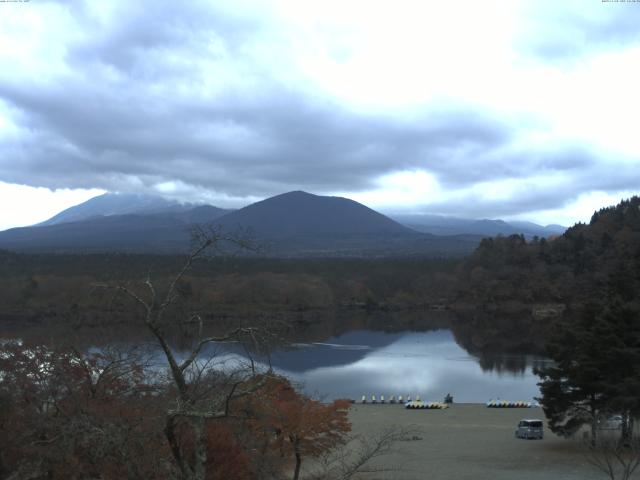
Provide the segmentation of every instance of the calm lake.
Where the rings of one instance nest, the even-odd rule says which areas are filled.
[[[450,392],[456,402],[484,402],[495,399],[532,401],[540,393],[537,385],[538,377],[533,374],[533,367],[545,363],[543,358],[526,355],[497,355],[479,358],[471,355],[457,344],[451,331],[443,329],[419,332],[411,331],[389,333],[380,331],[358,330],[331,337],[321,342],[297,343],[286,349],[273,352],[270,357],[271,366],[294,381],[306,393],[322,399],[348,398],[360,400],[363,394],[370,400],[372,394],[388,398],[392,395],[419,396],[426,401],[440,401]],[[242,349],[235,345],[225,344],[212,346],[204,352],[204,356],[214,356],[222,362],[239,361],[244,355]]]
[[[268,358],[254,357],[255,362],[265,369],[269,366],[292,380],[299,389],[312,396],[324,400],[347,398],[359,401],[363,395],[388,398],[392,395],[415,398],[418,394],[424,401],[440,401],[450,392],[456,402],[483,403],[493,399],[517,401],[532,401],[540,395],[533,369],[548,362],[544,357],[522,354],[480,353],[488,350],[477,347],[472,340],[478,338],[487,343],[483,332],[453,330],[451,318],[417,313],[413,316],[397,316],[349,315],[305,323],[296,328],[285,340],[286,347],[273,350]],[[88,351],[98,350],[110,344],[128,347],[136,345],[150,349],[155,364],[160,368],[166,368],[166,362],[158,347],[144,328],[128,326],[124,328],[79,328],[54,341],[65,342]],[[239,362],[247,363],[247,351],[239,342],[208,345],[201,353],[200,360],[214,359],[218,368],[231,368]],[[179,357],[185,357],[190,351],[179,348],[181,341],[175,340],[174,347]],[[229,327],[222,326],[220,331],[210,331],[207,335],[219,335]],[[40,333],[38,338],[47,338],[49,330]],[[460,345],[474,347],[473,354]]]

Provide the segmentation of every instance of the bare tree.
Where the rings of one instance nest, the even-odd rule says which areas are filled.
[[[640,465],[640,438],[635,437],[628,441],[624,441],[617,435],[601,435],[597,442],[594,444],[590,442],[586,445],[587,451],[586,458],[589,463],[611,480],[629,480]]]
[[[219,336],[203,336],[201,327],[187,355],[181,359],[172,349],[169,342],[170,328],[184,323],[202,325],[202,319],[198,313],[188,313],[180,318],[171,317],[172,309],[180,299],[179,285],[196,261],[213,253],[228,255],[231,249],[257,250],[256,245],[245,234],[226,234],[219,228],[198,227],[193,232],[193,248],[179,271],[169,282],[163,293],[149,276],[139,286],[102,284],[97,287],[108,289],[125,295],[141,308],[141,320],[157,341],[167,362],[170,380],[176,392],[174,405],[166,413],[165,434],[182,478],[189,480],[205,480],[207,465],[215,465],[215,459],[208,458],[206,435],[206,421],[229,417],[231,401],[250,394],[261,388],[265,376],[257,377],[255,367],[227,373],[214,366],[210,360],[201,360],[200,356],[204,348],[213,343],[236,341],[258,344],[264,339],[264,332],[260,329],[249,327],[239,327]],[[181,430],[188,425],[193,441],[190,451],[186,451],[181,438]]]
[[[377,460],[397,452],[396,447],[399,442],[421,440],[421,430],[411,427],[391,427],[369,438],[359,435],[351,436],[346,443],[326,453],[318,459],[315,469],[306,476],[310,480],[354,480],[370,474],[380,474],[386,472],[397,472],[402,470],[400,466],[379,463]]]

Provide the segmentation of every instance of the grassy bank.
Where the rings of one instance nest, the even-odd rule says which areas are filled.
[[[455,404],[447,410],[408,410],[399,405],[382,405],[354,405],[349,411],[354,433],[369,436],[391,426],[414,427],[419,430],[418,434],[398,443],[394,453],[380,460],[380,465],[399,467],[399,471],[373,474],[368,478],[382,479],[425,480],[476,480],[480,479],[503,480],[547,480],[551,479],[586,480],[604,478],[587,461],[583,448],[580,443],[557,437],[546,428],[544,440],[520,440],[515,438],[514,431],[519,420],[525,418],[545,418],[540,408],[522,409],[491,409],[479,404]]]

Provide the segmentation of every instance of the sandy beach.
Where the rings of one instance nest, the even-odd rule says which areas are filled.
[[[397,443],[397,451],[384,459],[384,465],[398,467],[400,471],[373,474],[367,478],[386,479],[476,480],[480,479],[503,480],[583,480],[606,478],[587,462],[583,447],[577,442],[558,437],[545,428],[545,438],[541,440],[526,440],[516,439],[514,433],[519,420],[525,418],[545,419],[541,408],[513,408],[497,409],[478,404],[455,404],[447,410],[408,410],[400,405],[366,405],[356,404],[349,410],[354,433],[369,435],[391,426],[414,427],[420,431],[415,438]]]

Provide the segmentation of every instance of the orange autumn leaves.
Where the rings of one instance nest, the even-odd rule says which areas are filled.
[[[262,438],[263,452],[275,451],[282,457],[294,456],[295,462],[294,479],[298,477],[303,457],[318,455],[329,451],[344,443],[351,427],[348,417],[349,400],[337,400],[329,404],[324,404],[299,393],[294,389],[288,380],[282,377],[271,377],[266,380],[265,387],[245,402],[241,409],[251,416],[249,423],[256,435]]]
[[[327,453],[343,444],[351,428],[348,418],[349,400],[338,400],[329,404],[324,404],[297,392],[286,378],[272,375],[253,378],[250,383],[264,383],[254,394],[236,403],[230,417],[224,421],[207,422],[207,445],[209,458],[215,460],[207,469],[207,479],[216,480],[231,478],[242,480],[260,477],[259,472],[266,469],[291,470],[294,478],[298,478],[303,459]]]
[[[257,414],[262,417],[257,422],[262,423],[266,422],[273,430],[278,448],[285,449],[287,440],[291,443],[297,442],[302,453],[314,455],[336,446],[341,443],[346,435],[352,429],[347,417],[350,402],[346,400],[337,400],[330,404],[324,404],[299,393],[293,388],[287,379],[280,377],[276,377],[269,380],[266,386],[260,394],[251,399]]]
[[[15,472],[39,474],[49,473],[50,478],[77,478],[99,474],[102,478],[158,479],[171,477],[177,473],[163,430],[163,412],[173,404],[172,389],[157,379],[149,377],[141,358],[112,351],[84,353],[71,349],[8,342],[0,346],[0,431],[10,435],[0,435],[0,478]],[[254,392],[233,402],[229,416],[223,419],[211,419],[206,422],[206,480],[272,478],[266,472],[293,474],[298,479],[303,459],[324,454],[342,445],[351,428],[347,415],[349,402],[342,400],[324,404],[298,393],[285,378],[269,374],[252,378],[243,385]],[[186,423],[179,431],[180,447],[189,459],[194,455],[194,435]]]

